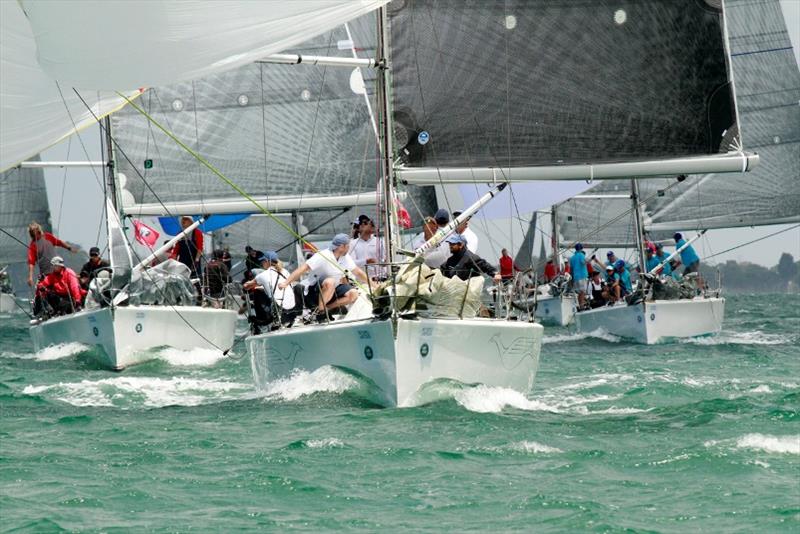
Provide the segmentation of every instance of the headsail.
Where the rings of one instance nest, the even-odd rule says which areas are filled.
[[[173,2],[106,2],[102,1],[50,2],[20,0],[36,36],[40,64],[49,75],[72,86],[91,89],[118,89],[166,84],[206,76],[247,64],[271,54],[284,50],[385,4],[389,0],[292,0],[233,1],[221,0],[185,0]]]
[[[95,122],[97,117],[101,117],[125,104],[123,99],[113,92],[83,92],[82,96],[91,108],[91,112],[68,85],[60,85],[47,75],[38,64],[36,43],[29,23],[18,2],[0,2],[0,170],[4,170],[38,154],[67,136]],[[128,95],[132,97],[139,91],[128,91]],[[63,25],[63,19],[58,22]]]
[[[514,1],[410,0],[390,4],[393,49],[394,115],[404,131],[407,150],[403,179],[433,171],[415,183],[434,183],[451,168],[459,168],[452,180],[469,181],[472,172],[478,181],[492,180],[482,169],[499,168],[512,176],[522,168],[566,168],[571,165],[608,165],[624,163],[708,157],[740,149],[737,115],[728,71],[722,12],[717,3],[691,0],[643,0],[638,2],[554,0]]]

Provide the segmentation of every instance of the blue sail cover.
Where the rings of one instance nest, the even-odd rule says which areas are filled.
[[[214,215],[207,218],[198,228],[205,233],[214,231],[223,228],[247,218],[250,214],[245,213],[243,214],[236,214]],[[178,217],[159,217],[159,222],[164,232],[169,235],[173,236],[178,234],[181,230],[180,222]],[[199,215],[192,218],[195,220],[199,219]]]

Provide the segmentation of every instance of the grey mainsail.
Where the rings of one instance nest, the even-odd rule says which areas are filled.
[[[585,0],[405,0],[391,3],[394,114],[405,131],[407,151],[404,163],[410,167],[509,167],[614,162],[714,154],[739,147],[736,113],[725,55],[723,15],[718,3],[693,0],[639,0],[635,1]]]
[[[140,100],[141,106],[251,196],[312,196],[375,192],[378,180],[379,149],[364,96],[354,90],[354,69],[308,65],[278,65],[258,63],[192,82],[150,89]],[[203,201],[242,197],[163,134],[134,109],[126,108],[113,116],[114,137],[130,161],[118,153],[119,169],[127,178],[123,195],[124,213],[137,216],[137,205],[190,200]],[[349,23],[350,36],[343,26],[290,50],[304,54],[351,57],[353,45],[360,57],[375,57],[376,26],[374,13]],[[236,241],[251,232],[281,234],[280,225],[263,217],[218,232],[216,241],[235,249],[244,244]],[[374,217],[376,205],[347,214],[333,221],[327,232],[348,231],[354,216],[363,211]],[[308,228],[335,215],[341,210],[318,210],[305,216]],[[431,210],[433,194],[425,189],[415,188],[416,202]],[[364,70],[366,92],[374,107],[374,72]]]
[[[793,53],[778,0],[732,0],[725,3],[731,47],[731,58],[741,123],[747,145],[760,153],[761,164],[745,175],[692,175],[679,183],[673,178],[640,181],[641,196],[644,201],[645,227],[654,238],[671,236],[674,231],[775,224],[800,220],[800,106],[800,72]],[[571,199],[559,208],[559,221],[562,234],[567,241],[584,241],[591,244],[633,244],[635,235],[631,215],[631,202],[624,197],[630,193],[626,183],[604,182],[587,191],[585,196]]]
[[[27,229],[31,222],[36,221],[47,231],[51,231],[51,223],[43,170],[32,168],[13,168],[0,174],[0,230],[0,267],[8,264],[13,286],[17,290],[24,288],[27,275],[26,265],[27,255],[26,245],[30,240]],[[38,156],[31,159],[38,161]]]

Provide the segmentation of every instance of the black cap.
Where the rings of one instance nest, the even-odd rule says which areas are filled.
[[[100,254],[100,249],[97,247],[91,247],[89,251],[89,255],[91,256],[95,256],[95,255],[99,256]]]
[[[253,250],[251,246],[247,245],[246,247],[245,245],[245,252],[249,253],[250,252]]]

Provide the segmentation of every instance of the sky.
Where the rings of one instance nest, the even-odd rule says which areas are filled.
[[[103,208],[102,174],[100,168],[93,172],[88,169],[46,169],[45,176],[52,221],[56,235],[65,240],[78,244],[86,250],[93,245],[105,246],[105,224],[102,220]],[[787,252],[800,260],[800,227],[714,257],[712,262],[723,262],[728,260],[747,261],[770,267],[776,265],[782,252]],[[779,225],[766,227],[711,230],[698,243],[696,247],[702,258],[788,228],[794,225]],[[101,159],[99,126],[93,126],[42,153],[42,159],[46,161],[79,160],[96,160]],[[782,0],[781,3],[797,61],[800,66],[800,0]]]

